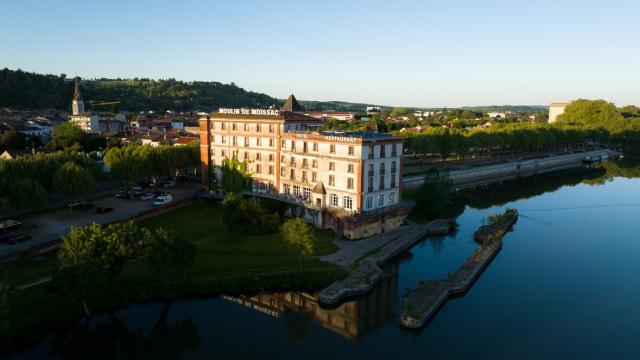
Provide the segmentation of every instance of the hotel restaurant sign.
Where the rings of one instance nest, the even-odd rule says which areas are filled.
[[[267,109],[258,109],[236,108],[219,108],[218,113],[222,114],[241,115],[257,115],[278,116],[279,114],[279,110]]]

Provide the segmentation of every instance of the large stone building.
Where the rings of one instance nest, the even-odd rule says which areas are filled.
[[[568,103],[551,103],[549,107],[549,114],[548,123],[552,124],[556,122],[557,121],[557,117],[563,114],[566,106],[570,104]]]
[[[84,102],[80,93],[78,81],[76,78],[74,96],[72,102],[72,112],[69,116],[69,121],[79,126],[84,132],[95,134],[102,134],[109,133],[113,134],[118,133],[124,130],[128,127],[126,116],[122,113],[89,112],[85,111]]]
[[[201,139],[201,156],[204,174],[208,172],[221,184],[222,178],[221,167],[225,158],[235,158],[244,162],[252,178],[251,191],[297,205],[297,211],[310,222],[321,228],[329,228],[348,238],[361,238],[399,227],[411,206],[401,200],[401,175],[403,144],[401,138],[386,134],[358,132],[319,132],[321,120],[291,111],[236,109],[221,109],[218,113],[211,114],[200,119]]]

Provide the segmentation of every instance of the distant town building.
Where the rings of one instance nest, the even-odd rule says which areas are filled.
[[[85,111],[84,102],[80,93],[78,80],[76,77],[74,95],[72,102],[72,114],[68,116],[70,122],[77,125],[84,131],[88,133],[97,134],[109,133],[113,134],[118,133],[126,129],[128,125],[126,116],[122,113],[87,112]]]
[[[221,167],[225,158],[236,158],[247,163],[247,171],[252,177],[252,191],[267,194],[298,206],[306,220],[319,227],[334,229],[338,234],[351,238],[361,238],[396,228],[402,223],[411,206],[401,201],[401,175],[403,144],[401,138],[387,134],[356,132],[318,132],[322,120],[292,111],[300,108],[292,95],[283,106],[284,111],[271,110],[223,109],[200,119],[201,153],[204,174],[210,170],[218,183],[222,183]]]
[[[344,121],[354,121],[356,113],[354,112],[329,111],[304,111],[302,113],[308,116],[324,120],[329,119],[334,119]]]
[[[554,123],[557,121],[557,117],[565,112],[565,107],[570,104],[568,103],[551,103],[549,107],[549,114],[548,123]]]

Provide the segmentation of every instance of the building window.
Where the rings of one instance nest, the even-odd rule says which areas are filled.
[[[354,165],[352,164],[348,164],[348,173],[353,173],[354,171]]]
[[[395,174],[391,177],[391,181],[390,186],[391,188],[395,188],[396,186],[396,181]]]
[[[343,208],[348,209],[352,209],[352,201],[351,197],[346,196],[344,197],[343,198]]]
[[[308,162],[307,158],[304,158],[302,163],[302,167],[305,169],[309,168],[308,167]]]
[[[378,198],[378,207],[383,207],[384,205],[384,194],[380,194]]]
[[[303,145],[303,152],[306,153],[308,152],[308,146],[307,142],[304,142]]]
[[[238,137],[234,136],[232,138],[232,146],[235,146],[233,147],[237,146],[237,138]]]
[[[261,161],[261,153],[256,153],[256,161]]]
[[[235,131],[237,130],[237,126],[236,123],[232,123],[232,130]]]
[[[330,175],[329,178],[329,185],[331,186],[335,186],[335,179],[334,175]]]
[[[353,182],[354,184],[353,178],[348,178],[347,181],[347,188],[349,189],[353,189],[354,185]]]
[[[261,173],[261,166],[262,165],[258,164],[256,166],[256,173],[259,174]]]
[[[227,151],[223,150],[221,151],[221,155],[223,158],[226,157],[226,152]]]
[[[281,177],[285,177],[286,171],[285,167],[281,167],[280,177],[281,175]]]
[[[281,155],[281,163],[285,163],[285,156],[283,155]]]
[[[314,141],[313,146],[313,151],[316,152],[318,151],[318,143],[315,143]]]
[[[274,132],[274,128],[273,124],[270,124],[269,127],[269,133],[273,133]]]
[[[379,174],[381,175],[385,175],[386,173],[386,165],[383,161],[383,163],[380,163],[380,170]]]
[[[329,165],[329,170],[331,171],[335,171],[335,162],[330,162]]]
[[[243,127],[245,132],[249,131],[248,130],[248,124],[245,123]]]
[[[317,181],[317,174],[314,170],[314,172],[312,172],[312,181],[315,182]]]
[[[394,174],[396,173],[396,161],[392,161],[391,166],[391,173]]]
[[[338,205],[338,196],[335,194],[330,194],[330,205],[337,207]]]
[[[293,140],[291,142],[291,151],[295,151],[296,149],[296,142],[297,141]]]
[[[271,137],[269,140],[269,147],[273,147],[274,145],[274,141]]]
[[[311,189],[306,187],[304,188],[303,189],[303,197],[306,201],[307,200],[311,198]]]
[[[399,146],[397,143],[396,145],[392,145],[392,152],[391,156],[394,157],[398,156],[397,155],[397,148],[399,148]]]
[[[307,182],[307,172],[308,171],[304,170],[302,172],[302,182]]]
[[[221,137],[221,142],[222,144],[226,144],[226,137],[227,136],[223,135]]]
[[[371,145],[367,148],[369,149],[368,152],[368,159],[373,159],[374,157],[374,147],[375,146]]]
[[[286,142],[287,141],[283,140],[281,142],[281,148],[285,149],[286,147]]]
[[[335,154],[335,145],[331,144],[330,147],[330,152],[331,154]]]
[[[258,137],[256,139],[256,144],[257,146],[261,146],[262,140],[261,142],[262,138]]]
[[[269,175],[273,175],[274,173],[274,169],[273,165],[269,165],[268,169],[268,173]]]
[[[395,203],[396,202],[395,197],[395,192],[391,192],[389,195],[389,199],[388,204],[391,205]]]
[[[385,158],[386,156],[386,145],[381,145],[380,148],[380,158]]]
[[[243,155],[244,161],[247,161],[249,157],[249,152],[247,152],[245,151]]]
[[[211,143],[215,143],[216,142],[215,139],[215,135],[212,135],[211,138]]]
[[[290,163],[291,167],[295,167],[295,158],[292,156],[290,159]]]
[[[384,190],[385,188],[384,180],[384,176],[381,175],[380,177],[379,184],[379,190]]]
[[[261,125],[259,124],[256,125],[256,130],[257,132],[261,132]]]
[[[366,209],[372,209],[373,205],[373,198],[374,197],[371,196],[367,197],[366,202]]]
[[[225,130],[225,124],[223,121],[221,124],[221,130]]]
[[[368,180],[368,192],[372,192],[374,191],[373,188],[374,187],[373,182],[374,178],[373,177],[369,177]]]
[[[289,195],[290,191],[290,189],[289,184],[284,184],[283,186],[283,190],[284,194]]]
[[[354,148],[353,146],[349,146],[348,151],[348,155],[353,156],[355,153]]]
[[[312,168],[317,168],[317,161],[318,160],[314,159],[312,161]]]
[[[293,195],[297,197],[300,197],[301,193],[300,195],[300,186],[296,185],[294,185],[293,188]]]
[[[290,178],[291,180],[295,180],[295,169],[290,169]]]
[[[248,137],[244,137],[244,146],[247,147],[249,146],[249,139]]]

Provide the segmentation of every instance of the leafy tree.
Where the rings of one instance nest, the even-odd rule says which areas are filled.
[[[450,208],[449,196],[450,188],[450,183],[446,181],[441,180],[427,176],[424,182],[420,187],[415,198],[417,210],[421,213],[428,219],[434,219],[448,216]]]
[[[101,257],[104,246],[103,239],[103,231],[101,226],[97,224],[84,227],[73,227],[67,235],[62,237],[63,243],[58,255],[58,268],[54,276],[54,283],[61,292],[73,299],[77,298],[81,300],[86,315],[89,316],[90,312],[87,300],[96,289],[94,285],[102,270]]]
[[[16,209],[25,209],[41,207],[46,204],[47,199],[47,195],[46,191],[38,181],[30,178],[18,178],[10,177],[4,182],[9,203]]]
[[[315,238],[311,227],[301,218],[293,218],[288,220],[282,225],[281,230],[282,235],[285,241],[295,248],[299,254],[299,266],[301,272],[302,270],[302,257],[312,255],[314,251]]]
[[[226,157],[223,161],[223,164],[221,168],[223,177],[223,185],[226,191],[237,193],[247,189],[249,186],[251,179],[251,175],[246,172],[247,167],[247,163],[240,161],[235,157],[230,158]]]
[[[61,124],[54,126],[53,131],[52,138],[47,145],[47,147],[55,149],[67,149],[71,148],[76,144],[80,145],[84,140],[87,136],[80,127],[70,122],[66,122]]]
[[[242,233],[256,235],[276,232],[280,223],[280,219],[277,212],[268,214],[260,207],[256,201],[251,201],[244,198],[233,193],[228,193],[222,203],[225,210],[224,214],[226,222],[231,230]]]
[[[27,143],[24,135],[18,132],[15,126],[8,131],[0,135],[0,152],[6,150],[12,150],[23,149],[26,147]]]
[[[56,190],[61,192],[71,198],[79,193],[89,191],[94,185],[94,179],[91,173],[76,164],[72,162],[65,162],[56,172],[53,179],[54,187]]]
[[[158,273],[164,273],[167,269],[171,268],[178,274],[183,277],[187,269],[194,264],[197,253],[197,249],[194,243],[172,232],[160,228],[150,232],[151,241],[146,250],[145,258],[152,268]]]

